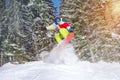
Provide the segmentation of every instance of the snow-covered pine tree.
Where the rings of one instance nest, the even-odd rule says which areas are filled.
[[[20,3],[15,0],[11,0],[8,4],[7,2],[7,6],[5,3],[5,7],[6,6],[2,13],[1,18],[1,49],[2,49],[0,53],[3,54],[4,54],[5,57],[8,58],[5,56],[10,56],[6,54],[8,53],[8,50],[4,49],[8,46],[4,47],[3,44],[6,40],[10,41],[10,44],[14,44],[18,46],[19,48],[23,48],[23,44],[22,46],[24,35],[20,34],[20,14],[19,16],[20,12],[19,9],[20,11]],[[14,58],[17,56],[15,55],[22,56],[20,55],[25,53],[22,53],[21,53],[17,52],[16,54],[12,53],[11,54],[14,54]],[[9,49],[11,52],[14,52],[19,51],[19,49],[12,49],[13,50],[11,51],[11,49]],[[16,61],[16,59],[13,60]],[[3,62],[6,63],[6,61]],[[23,51],[24,52],[24,48]],[[3,53],[7,53],[5,54]]]
[[[48,26],[49,24],[53,22],[54,15],[53,14],[54,8],[51,0],[46,0],[48,1],[44,0],[30,0],[30,3],[28,5],[29,8],[31,9],[33,17],[33,22],[31,28],[32,26],[32,38],[31,36],[32,40],[32,49],[34,49],[34,52],[31,53],[35,55],[33,56],[36,56],[36,54],[40,54],[41,51],[46,50],[50,50],[48,49],[52,48],[53,45],[51,46],[52,43],[54,43],[54,38],[50,38],[46,37],[47,35],[46,36],[46,31],[42,31],[41,28],[44,27]]]
[[[4,5],[5,1],[4,0],[0,0],[0,52],[1,54],[1,49],[2,51],[1,47],[2,41],[1,42],[2,38],[2,23],[1,25],[2,19],[2,14],[4,13],[2,13],[5,8],[5,3]],[[0,65],[2,65],[3,60],[3,56],[0,54]]]
[[[8,4],[3,12],[1,16],[0,28],[1,32],[0,31],[1,35],[0,37],[1,41],[0,45],[1,47],[0,53],[5,52],[9,52],[4,50],[8,46],[4,47],[3,44],[6,40],[10,42],[10,44],[14,44],[18,46],[17,47],[21,48],[25,48],[23,50],[24,54],[21,59],[24,58],[24,60],[32,60],[33,55],[34,57],[42,51],[45,50],[49,50],[48,47],[49,49],[48,45],[54,42],[54,39],[52,38],[46,38],[46,33],[45,31],[41,31],[41,27],[45,27],[53,21],[53,17],[54,17],[52,13],[53,13],[54,8],[52,3],[51,0],[25,0],[10,0],[9,6]],[[13,49],[12,49],[13,51],[15,50]],[[16,59],[13,60],[16,61]],[[51,45],[50,47],[52,47]],[[18,55],[17,57],[19,57]],[[21,58],[21,55],[20,56]]]
[[[5,0],[0,0],[0,11],[4,9],[5,9]],[[1,13],[0,12],[0,14],[1,14]]]
[[[118,56],[120,51],[118,50],[120,42],[120,41],[116,39],[111,37],[111,33],[110,26],[107,26],[105,23],[105,18],[104,20],[105,15],[105,11],[106,7],[105,2],[110,0],[63,0],[61,7],[61,16],[71,23],[71,27],[73,27],[75,33],[75,37],[74,46],[76,50],[77,54],[81,60],[86,60],[94,62],[101,60],[110,61],[108,62],[115,61],[119,61],[120,57]]]

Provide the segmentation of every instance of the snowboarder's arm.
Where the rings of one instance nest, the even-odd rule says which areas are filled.
[[[54,23],[52,24],[51,25],[46,27],[47,30],[55,30],[57,27],[58,26]]]
[[[69,25],[67,28],[69,32],[73,32],[73,30]]]
[[[70,26],[70,24],[66,22],[66,24],[65,24],[67,29],[69,32],[73,32],[73,30]]]

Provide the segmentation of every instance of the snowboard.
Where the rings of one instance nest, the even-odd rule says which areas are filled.
[[[64,39],[62,44],[65,46],[67,44],[73,39],[74,35],[74,33],[72,32],[70,33],[69,33],[65,39]]]
[[[72,32],[70,32],[65,39],[62,40],[57,46],[55,50],[55,51],[59,51],[63,48],[69,43],[70,43],[70,42],[74,37],[74,33]]]

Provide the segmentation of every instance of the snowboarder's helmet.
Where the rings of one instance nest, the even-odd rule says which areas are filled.
[[[56,23],[60,21],[60,17],[56,17],[55,20]]]

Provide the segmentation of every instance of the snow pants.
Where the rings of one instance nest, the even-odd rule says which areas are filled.
[[[60,28],[59,31],[59,33],[56,33],[54,36],[55,40],[56,38],[57,43],[60,43],[65,37],[66,39],[66,37],[69,33],[67,29],[63,28]]]

